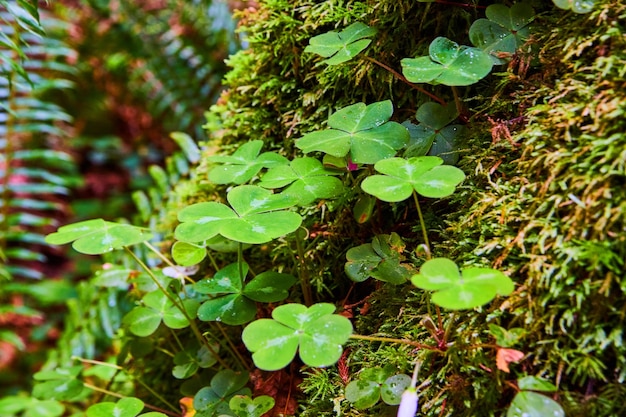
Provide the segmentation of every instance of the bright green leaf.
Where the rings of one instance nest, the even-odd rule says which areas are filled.
[[[571,10],[576,13],[582,14],[591,12],[595,6],[596,0],[553,0],[554,4],[558,7],[565,10]]]
[[[373,406],[380,400],[380,384],[374,381],[358,379],[350,382],[345,389],[345,399],[352,403],[353,408],[364,410]]]
[[[196,265],[202,261],[206,256],[206,249],[201,246],[186,242],[176,241],[172,247],[172,256],[174,260],[178,265],[185,266],[189,266]]]
[[[230,399],[229,404],[230,409],[239,417],[260,417],[274,407],[275,401],[271,396],[263,395],[252,399],[248,396],[240,395],[235,395]]]
[[[532,376],[526,376],[518,379],[518,386],[520,390],[529,390],[545,392],[556,392],[557,387],[548,381],[544,380],[544,379]]]
[[[187,134],[183,132],[170,132],[170,137],[176,142],[183,152],[188,160],[193,164],[197,163],[200,159],[200,151],[195,141]]]
[[[355,22],[340,32],[339,33],[332,31],[314,37],[310,39],[309,44],[304,51],[311,53],[315,53],[329,59],[321,61],[328,65],[336,65],[348,61],[367,47],[371,41],[370,39],[363,39],[373,36],[377,31],[360,22]]]
[[[103,402],[92,405],[87,409],[87,417],[134,417],[142,411],[144,407],[143,401],[133,397],[121,398],[117,403],[109,402]]]
[[[514,398],[507,412],[507,417],[544,417],[548,416],[553,417],[564,417],[565,414],[561,406],[555,401],[543,395],[537,393],[526,391],[520,391]]]
[[[287,164],[288,160],[284,157],[278,154],[271,152],[267,152],[259,154],[264,142],[260,140],[253,140],[242,145],[231,155],[227,156],[219,155],[211,156],[207,158],[210,161],[223,164],[212,169],[209,174],[209,179],[217,184],[242,184],[249,181],[263,168],[269,168]]]
[[[386,379],[380,388],[381,396],[382,400],[387,404],[392,405],[398,405],[401,401],[402,395],[411,384],[411,377],[405,374],[398,374],[390,377]]]

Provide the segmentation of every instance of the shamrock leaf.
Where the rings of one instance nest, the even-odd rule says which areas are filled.
[[[83,392],[84,386],[82,381],[77,378],[83,369],[83,367],[79,365],[77,366],[46,371],[41,371],[34,374],[35,384],[32,392],[33,396],[43,400],[71,400],[79,395]]]
[[[410,264],[401,263],[404,259],[403,253],[405,245],[401,239],[395,232],[390,235],[379,235],[374,238],[371,244],[365,244],[349,249],[346,256],[348,262],[345,265],[345,272],[353,281],[362,282],[371,276],[381,281],[387,282],[398,285],[407,282],[415,272],[413,268]]]
[[[58,245],[68,243],[74,241],[72,245],[74,249],[81,253],[92,255],[105,253],[113,250],[143,242],[152,238],[152,235],[141,228],[126,224],[110,222],[100,219],[93,219],[60,227],[57,232],[48,235],[45,239],[46,243]]]
[[[375,405],[382,398],[385,403],[391,405],[396,405],[400,403],[401,395],[411,384],[411,379],[408,375],[402,374],[393,375],[394,369],[390,365],[383,368],[378,367],[365,369],[359,374],[358,379],[352,381],[346,386],[345,393],[346,399],[351,402],[354,407],[358,409],[367,409]]]
[[[557,402],[546,396],[534,392],[524,391],[520,391],[515,396],[508,410],[506,417],[546,417],[544,416],[564,417],[565,414],[562,408]]]
[[[316,53],[327,59],[321,62],[329,65],[336,65],[347,61],[362,51],[370,44],[371,40],[366,38],[370,37],[376,34],[376,30],[360,22],[356,22],[346,28],[339,33],[332,31],[310,38],[309,45],[305,48],[304,52]]]
[[[300,226],[302,219],[297,213],[281,210],[296,205],[296,200],[291,196],[280,194],[274,194],[270,191],[256,186],[246,185],[232,188],[226,197],[232,208],[218,202],[206,202],[194,204],[186,207],[178,213],[178,218],[181,223],[175,228],[175,237],[179,240],[191,243],[203,242],[219,234],[228,239],[239,242],[254,244],[264,243],[292,232]]]
[[[533,8],[528,4],[521,2],[515,4],[510,8],[501,4],[496,4],[488,6],[486,10],[486,15],[487,19],[479,19],[475,21],[470,28],[469,35],[471,43],[489,54],[494,64],[503,64],[506,62],[502,57],[503,52],[506,57],[512,55],[525,41],[528,37],[530,31],[529,24],[533,21],[535,16]]]
[[[253,353],[252,358],[257,367],[264,370],[278,370],[289,364],[294,358],[298,349],[303,362],[310,366],[320,367],[332,365],[338,360],[342,352],[342,344],[347,341],[352,332],[352,325],[347,318],[333,313],[336,309],[333,305],[326,303],[318,303],[308,308],[300,304],[288,304],[277,307],[272,313],[273,319],[260,319],[249,324],[242,333],[242,339],[247,348]]]
[[[362,182],[361,186],[364,191],[384,201],[391,202],[402,201],[410,197],[414,190],[421,195],[432,198],[446,197],[454,192],[455,188],[465,177],[464,173],[458,168],[446,165],[442,167],[443,159],[433,156],[422,156],[407,159],[399,158],[391,158],[380,161],[375,164],[375,169],[384,175],[373,175],[368,177]]]
[[[200,368],[208,368],[214,365],[218,361],[214,354],[219,351],[219,344],[216,343],[211,345],[212,349],[211,351],[207,346],[203,345],[199,347],[196,345],[186,346],[185,349],[176,353],[173,359],[175,366],[172,371],[172,375],[176,378],[181,379],[191,378]]]
[[[193,404],[193,409],[200,415],[216,416],[223,415],[233,416],[228,404],[231,398],[236,395],[250,395],[250,390],[245,387],[249,377],[248,373],[241,373],[230,370],[222,370],[215,375],[211,380],[210,385],[199,390],[194,397]]]
[[[231,155],[219,155],[209,156],[207,160],[224,164],[211,170],[209,174],[209,179],[217,184],[242,184],[249,181],[263,168],[268,168],[287,164],[288,160],[284,157],[273,152],[266,152],[259,155],[261,149],[263,145],[263,140],[253,140],[242,145]]]
[[[296,146],[305,152],[321,151],[336,157],[342,157],[350,154],[351,161],[357,164],[372,164],[380,160],[394,156],[397,150],[405,146],[409,137],[407,130],[398,123],[389,121],[393,113],[393,108],[391,100],[369,104],[359,103],[341,109],[330,116],[328,122],[330,129],[309,133],[296,141]]]
[[[565,10],[571,10],[576,13],[582,14],[591,12],[595,6],[596,0],[553,0],[554,4],[558,7]]]
[[[288,297],[288,290],[296,281],[292,275],[270,272],[261,273],[244,286],[244,279],[248,272],[249,268],[245,262],[240,266],[244,277],[240,277],[239,264],[235,263],[227,266],[216,273],[214,277],[197,282],[194,287],[197,292],[216,296],[202,304],[198,310],[198,317],[204,321],[221,321],[230,325],[238,325],[246,323],[253,319],[257,310],[255,302],[278,302]]]
[[[229,406],[232,411],[239,417],[260,417],[274,407],[275,401],[272,397],[265,395],[260,396],[253,399],[246,395],[235,395],[230,399]]]
[[[488,54],[477,48],[462,46],[444,37],[438,37],[429,45],[429,56],[402,59],[401,63],[404,75],[410,82],[419,83],[444,84],[451,86],[464,86],[473,84],[487,75],[491,70],[493,64]]]
[[[337,197],[344,192],[344,187],[342,182],[338,179],[332,176],[339,174],[325,168],[319,160],[307,157],[294,159],[289,165],[275,167],[269,170],[261,179],[259,186],[272,189],[284,187],[288,185],[290,186],[282,192],[286,195],[291,195],[297,199],[299,205],[308,205],[317,199],[332,198]]]
[[[455,106],[443,106],[437,103],[431,102],[427,102],[420,106],[416,114],[416,118],[420,125],[414,125],[409,122],[402,123],[408,129],[410,136],[409,144],[404,154],[405,157],[411,157],[428,155],[441,157],[445,163],[451,165],[457,162],[458,156],[456,152],[458,139],[462,136],[465,129],[462,125],[448,125],[457,118],[458,114]]]
[[[144,403],[139,398],[132,397],[121,398],[117,403],[111,402],[101,402],[90,406],[87,410],[87,417],[109,417],[114,416],[135,417],[144,409]]]
[[[411,278],[412,283],[419,288],[435,292],[432,296],[432,300],[436,305],[453,310],[469,309],[480,306],[489,302],[497,295],[509,295],[514,289],[512,280],[498,270],[487,268],[465,268],[460,273],[456,263],[446,258],[435,258],[423,263],[419,273]]]
[[[163,320],[167,327],[174,329],[186,328],[190,324],[185,316],[161,290],[156,290],[147,294],[142,298],[143,306],[136,307],[132,310],[124,317],[123,322],[129,326],[129,330],[134,334],[138,336],[145,337],[150,335],[155,332]],[[190,316],[194,316],[198,307],[197,301],[189,299],[183,301],[183,305],[186,311]]]

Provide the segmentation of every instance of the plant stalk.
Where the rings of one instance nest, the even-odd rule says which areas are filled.
[[[392,338],[376,336],[369,336],[353,334],[349,337],[352,339],[384,342],[406,344],[420,349],[424,349],[433,351],[442,352],[440,349],[434,346],[427,345],[412,341],[408,339],[404,339]]]
[[[428,249],[428,253],[431,254],[431,250],[427,232],[424,219],[422,213],[418,199],[417,194],[415,190],[413,190],[413,195],[417,210],[421,228],[423,236],[424,242],[424,243]]]
[[[295,237],[298,254],[299,262],[299,268],[298,268],[300,280],[301,287],[304,300],[306,306],[309,307],[313,304],[313,300],[309,277],[308,274],[305,263],[305,254],[300,235],[301,227],[295,233]]]
[[[117,398],[122,399],[129,397],[104,389],[83,381],[83,385],[87,388],[97,392]],[[168,407],[170,407],[177,412],[171,412],[173,411],[166,410],[144,403],[144,407],[168,415],[175,417],[179,417],[181,415],[173,405],[163,400]]]

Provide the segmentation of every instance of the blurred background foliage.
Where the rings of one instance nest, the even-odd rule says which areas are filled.
[[[203,0],[112,1],[104,0],[57,1],[46,4],[23,0],[0,2],[0,259],[0,396],[29,388],[31,372],[45,361],[46,349],[54,345],[65,329],[58,360],[67,360],[74,354],[93,358],[99,350],[106,349],[125,310],[120,289],[89,286],[79,280],[91,274],[92,262],[64,249],[48,247],[42,238],[61,224],[90,217],[134,217],[133,190],[152,190],[149,210],[158,211],[168,197],[149,187],[165,175],[172,183],[179,179],[158,168],[177,147],[168,132],[187,131],[196,141],[203,138],[204,111],[212,105],[222,91],[221,80],[226,70],[224,59],[240,47],[228,2]],[[178,155],[178,168],[186,161]]]

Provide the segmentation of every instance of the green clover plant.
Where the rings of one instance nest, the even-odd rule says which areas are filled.
[[[492,67],[492,60],[488,54],[477,48],[462,46],[444,37],[438,37],[429,45],[429,55],[416,58],[404,58],[401,62],[403,74],[409,82],[420,83],[442,84],[450,86],[465,86],[473,84],[488,75]]]
[[[470,309],[483,305],[491,301],[497,295],[508,295],[513,291],[514,287],[512,280],[501,272],[495,269],[474,267],[464,268],[461,272],[454,262],[446,258],[435,258],[427,261],[420,267],[420,272],[411,278],[412,283],[419,288],[433,292],[432,301],[438,306],[453,310]]]
[[[345,190],[342,181],[333,176],[339,173],[325,168],[319,160],[307,157],[293,159],[290,164],[276,167],[269,169],[267,173],[263,175],[258,185],[265,188],[274,189],[288,186],[282,193],[286,195],[290,195],[298,200],[298,204],[304,206],[309,204],[318,199],[335,198],[342,194]]]
[[[506,417],[541,417],[545,416],[564,417],[565,414],[562,408],[557,402],[546,396],[532,391],[549,392],[554,392],[558,389],[554,385],[542,379],[531,376],[526,376],[518,380],[518,386],[520,390],[514,398],[507,412]]]
[[[565,10],[571,10],[576,13],[583,14],[591,12],[595,6],[597,0],[553,0],[553,3],[558,7]]]
[[[7,395],[0,399],[0,415],[7,417],[13,417],[17,416],[26,417],[59,417],[63,415],[65,411],[65,407],[62,403],[55,400],[41,400],[28,396],[17,395],[9,396]]]
[[[383,175],[373,175],[368,177],[362,182],[361,187],[366,193],[373,195],[379,199],[388,202],[398,202],[407,199],[415,192],[423,196],[433,198],[441,198],[451,195],[458,184],[464,180],[465,176],[462,170],[452,166],[442,165],[443,160],[435,156],[422,156],[407,159],[399,158],[391,158],[379,161],[375,164],[374,168]]]
[[[370,277],[397,285],[407,282],[410,278],[416,272],[412,265],[407,263],[402,263],[405,259],[403,253],[406,246],[398,234],[393,233],[390,235],[379,235],[374,238],[371,244],[365,244],[349,249],[346,255],[347,261],[345,265],[345,271],[347,276],[355,282],[361,282]]]
[[[172,329],[180,329],[189,326],[189,320],[181,310],[181,306],[173,304],[172,297],[160,290],[147,293],[142,299],[143,305],[135,307],[124,317],[123,321],[132,333],[141,337],[145,337],[154,333],[162,322],[168,327]],[[198,308],[198,301],[191,299],[187,299],[182,301],[182,306],[190,317],[194,317]]]
[[[233,263],[218,271],[213,278],[203,279],[194,285],[195,292],[211,295],[215,297],[204,302],[198,310],[197,315],[202,321],[221,321],[230,325],[240,325],[248,322],[256,316],[257,309],[255,301],[268,303],[284,300],[288,295],[288,289],[297,281],[292,275],[273,272],[269,271],[261,273],[244,285],[244,279],[250,269],[247,264]],[[240,277],[240,268],[244,275]]]
[[[177,352],[174,356],[173,361],[175,365],[172,371],[172,375],[178,379],[186,379],[191,377],[197,373],[199,369],[209,368],[217,363],[217,358],[215,355],[219,350],[219,345],[215,343],[211,345],[211,350],[206,346],[199,346],[196,344],[191,343],[190,345],[186,346],[184,350]]]
[[[336,307],[327,303],[317,303],[308,308],[300,304],[288,304],[280,306],[273,310],[272,315],[273,319],[260,319],[249,324],[242,333],[242,339],[248,350],[253,352],[252,358],[256,366],[261,369],[270,371],[280,369],[288,365],[294,358],[298,349],[300,357],[305,364],[316,367],[330,366],[340,358],[342,351],[342,346],[348,339],[352,333],[352,325],[348,318],[333,313]]]
[[[140,412],[144,409],[144,402],[137,398],[133,397],[125,397],[116,402],[102,402],[91,405],[86,412],[87,417],[109,417],[113,416],[128,417],[133,417],[138,416]],[[149,412],[140,415],[140,417],[166,417],[166,414],[159,412]]]
[[[187,206],[178,213],[178,218],[181,223],[175,228],[175,235],[176,239],[190,243],[196,243],[203,242],[219,234],[228,239],[238,242],[254,244],[266,243],[278,237],[291,233],[300,226],[302,219],[298,213],[283,210],[293,206],[298,202],[292,196],[281,194],[274,194],[270,191],[257,186],[243,185],[232,188],[226,197],[231,206],[216,202],[204,202]]]
[[[207,160],[213,162],[223,164],[212,169],[209,173],[209,179],[216,184],[242,184],[249,181],[263,168],[269,168],[287,164],[288,160],[283,156],[273,152],[269,152],[259,153],[263,145],[263,140],[253,140],[242,145],[231,155],[217,155],[209,156]]]
[[[314,37],[309,40],[309,44],[304,50],[304,52],[315,53],[327,59],[320,62],[329,65],[336,65],[348,61],[362,51],[371,43],[371,39],[366,39],[376,34],[376,29],[370,27],[360,22],[356,22],[339,32],[331,31]]]
[[[272,397],[266,395],[258,396],[253,399],[249,396],[245,395],[234,395],[229,402],[229,408],[239,417],[260,417],[274,407],[275,401]]]
[[[84,368],[79,365],[65,368],[60,368],[53,370],[46,370],[40,371],[34,374],[35,385],[32,392],[33,396],[43,400],[70,400],[82,394],[85,388],[83,382],[77,378]]]
[[[472,44],[489,54],[494,64],[498,65],[506,63],[506,58],[511,56],[518,48],[524,44],[530,33],[530,23],[534,20],[535,14],[533,8],[526,2],[515,3],[511,8],[501,4],[494,4],[487,7],[486,12],[487,19],[479,19],[473,22],[470,28],[469,35]]]
[[[387,405],[396,405],[400,404],[402,394],[411,384],[411,377],[405,374],[394,374],[395,370],[393,366],[386,366],[383,368],[377,367],[364,369],[359,375],[357,379],[349,383],[345,389],[345,397],[356,409],[367,409],[377,404],[381,398]]]
[[[126,224],[111,222],[100,219],[92,219],[60,227],[57,231],[48,235],[45,239],[46,243],[58,245],[73,242],[72,247],[77,251],[81,253],[90,255],[101,254],[117,249],[143,242],[152,238],[152,234],[148,233],[145,229]]]
[[[296,141],[296,146],[305,153],[316,151],[321,151],[336,157],[342,157],[349,154],[351,162],[358,164],[373,164],[380,160],[394,156],[397,150],[405,146],[409,138],[406,128],[396,122],[389,121],[393,113],[393,106],[390,100],[370,104],[358,103],[341,109],[331,115],[328,120],[329,129],[308,133]]]
[[[416,113],[416,120],[420,123],[416,126],[408,121],[402,124],[408,129],[410,136],[410,141],[404,154],[405,158],[428,155],[441,157],[445,163],[451,165],[457,162],[458,158],[457,150],[459,141],[465,131],[465,127],[458,124],[450,125],[458,116],[458,112],[455,106],[450,105],[444,106],[434,102],[426,102],[420,106]]]
[[[177,241],[172,246],[171,253],[174,260],[179,266],[191,266],[199,264],[207,256],[206,247],[187,242]]]
[[[229,403],[232,398],[237,395],[244,395],[248,396],[251,394],[250,389],[245,387],[250,376],[246,373],[238,373],[231,370],[221,370],[211,379],[210,386],[202,388],[194,395],[193,406],[199,416],[218,416],[222,415],[235,416],[229,407]]]

